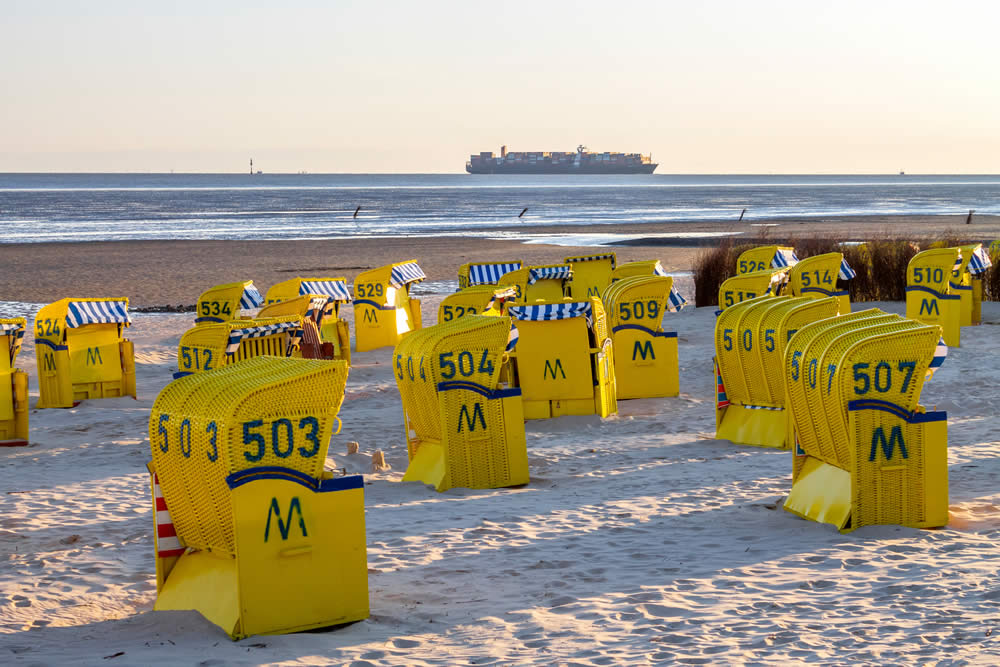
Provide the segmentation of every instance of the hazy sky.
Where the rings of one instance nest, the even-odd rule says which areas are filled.
[[[241,171],[251,157],[264,172],[460,172],[470,153],[485,150],[572,150],[581,142],[593,149],[651,152],[662,173],[1000,173],[1000,2],[757,2],[559,2],[295,2],[142,2],[38,2],[4,0],[0,32],[0,171]]]

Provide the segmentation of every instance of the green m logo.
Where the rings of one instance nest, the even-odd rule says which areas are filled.
[[[560,359],[556,359],[554,365],[547,359],[543,371],[543,379],[546,379],[551,372],[552,379],[556,379],[556,371],[562,374],[562,378],[566,380],[566,375],[562,366]]]
[[[268,513],[267,523],[265,529],[264,542],[268,542],[272,518],[276,518],[279,532],[283,541],[287,539],[292,526],[293,514],[298,512],[298,522],[303,538],[308,536],[304,518],[301,509],[300,502],[298,497],[293,497],[289,506],[287,517],[285,521],[282,520],[280,506],[276,498],[272,498]]]

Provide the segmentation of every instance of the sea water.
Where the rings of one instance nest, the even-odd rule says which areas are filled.
[[[979,214],[1000,214],[1000,176],[727,176],[723,175],[579,176],[370,175],[165,174],[0,174],[0,242],[89,241],[161,239],[307,239],[434,235],[455,235],[521,239],[525,241],[595,245],[627,238],[604,225],[664,222],[736,221],[745,207],[744,224],[795,217],[814,218],[872,215],[961,215],[974,208]],[[594,234],[540,236],[530,230],[535,226],[595,225]]]

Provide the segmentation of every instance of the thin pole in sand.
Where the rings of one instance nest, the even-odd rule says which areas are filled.
[[[525,207],[518,216],[518,218],[520,218],[528,211],[528,207]]]
[[[971,224],[973,215],[976,211],[970,209],[968,215],[967,214],[966,225]]]
[[[747,209],[745,207],[742,211],[738,220],[738,222],[741,222],[742,221]]]

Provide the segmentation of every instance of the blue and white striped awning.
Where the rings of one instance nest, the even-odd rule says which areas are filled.
[[[290,345],[298,341],[302,335],[302,329],[299,321],[289,321],[230,330],[225,354],[233,354],[238,351],[242,341],[247,339],[262,338],[284,332],[290,332],[291,338]]]
[[[333,280],[311,281],[303,280],[300,284],[299,294],[304,295],[308,294],[323,295],[331,297],[340,302],[351,302],[351,295],[348,286],[344,280]]]
[[[776,251],[771,264],[772,268],[784,268],[796,265],[799,261],[794,251],[780,248]]]
[[[508,309],[508,313],[514,320],[535,321],[547,321],[569,319],[579,317],[586,317],[589,325],[592,315],[591,302],[569,302],[567,303],[539,304],[534,305],[512,306]]]
[[[471,264],[469,267],[469,285],[485,285],[496,284],[503,275],[512,271],[520,270],[521,266],[520,262],[514,263]]]
[[[127,302],[123,300],[105,300],[101,301],[69,301],[66,319],[66,328],[77,328],[88,324],[117,323],[129,325],[131,321],[128,311]]]
[[[399,289],[410,283],[422,281],[426,279],[426,275],[416,262],[408,262],[392,267],[389,282],[392,287]]]
[[[971,274],[976,275],[983,273],[992,266],[988,251],[980,245],[973,253],[968,264],[967,269]]]
[[[512,323],[511,330],[509,334],[508,341],[505,349],[509,352],[515,349],[519,338],[519,333],[516,326]]]
[[[565,258],[565,262],[569,264],[581,262],[592,261],[606,260],[610,259],[612,269],[616,268],[616,255],[612,252],[607,254],[593,255],[586,256],[572,257]]]
[[[779,272],[772,275],[768,286],[765,292],[765,295],[772,295],[776,296],[780,295],[782,288],[786,283],[788,279],[788,272]]]
[[[948,348],[943,339],[944,338],[940,338],[935,350],[933,357],[926,374],[926,378],[932,377],[936,370],[942,366],[948,354]]]
[[[528,285],[532,285],[540,280],[559,279],[569,279],[572,275],[572,268],[568,265],[562,266],[549,266],[537,267],[529,269]]]
[[[334,297],[326,296],[315,296],[310,300],[310,304],[307,310],[305,317],[314,321],[319,325],[321,321],[328,304],[335,301]]]
[[[668,309],[670,312],[674,312],[678,311],[686,305],[687,303],[686,299],[681,295],[675,287],[671,286],[671,290],[668,299]]]
[[[850,267],[846,260],[847,259],[842,259],[839,271],[838,278],[841,280],[850,280],[857,276],[856,275],[855,271]]]
[[[508,300],[515,299],[517,296],[517,290],[514,286],[495,290],[486,309],[490,311],[499,299],[502,303]]]
[[[662,266],[659,260],[657,260],[654,266],[653,271],[653,275],[657,276],[661,276],[665,277],[669,275]]]
[[[264,302],[264,298],[252,283],[245,287],[240,299],[240,309],[251,309],[260,307]]]
[[[15,323],[0,323],[0,335],[7,336],[10,356],[10,363],[13,364],[21,347],[25,333],[25,325],[19,322]]]

